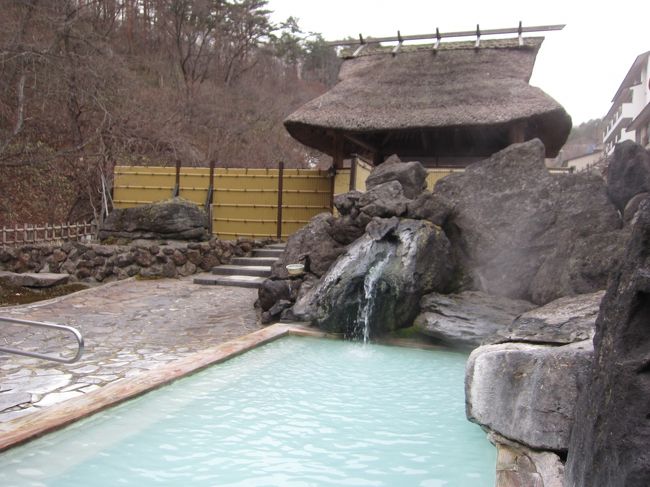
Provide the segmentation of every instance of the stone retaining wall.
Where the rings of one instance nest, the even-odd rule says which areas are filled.
[[[127,245],[103,245],[90,243],[70,242],[55,245],[49,244],[25,245],[21,247],[0,249],[0,270],[15,272],[42,272],[65,273],[71,275],[71,281],[96,282],[109,282],[135,276],[147,278],[188,276],[197,272],[209,271],[214,266],[230,262],[232,256],[246,256],[253,248],[261,246],[266,243],[252,240],[222,241],[214,238],[206,242],[158,241],[137,240]]]

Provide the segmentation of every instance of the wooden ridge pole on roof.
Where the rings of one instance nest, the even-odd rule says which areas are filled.
[[[329,46],[341,46],[364,45],[370,43],[393,42],[400,42],[420,40],[436,39],[438,44],[441,38],[477,37],[477,30],[449,32],[439,32],[437,28],[437,33],[431,33],[411,35],[403,35],[373,38],[369,37],[364,38],[360,33],[360,39],[347,39],[325,42]],[[524,33],[545,32],[562,30],[567,24],[557,24],[553,25],[545,25],[526,27],[519,26],[511,28],[504,28],[480,30],[480,36],[484,36],[510,34],[516,34],[521,35]]]

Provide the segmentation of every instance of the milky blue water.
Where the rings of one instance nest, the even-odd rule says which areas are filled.
[[[87,419],[21,447],[0,454],[0,486],[63,486],[67,487],[136,486],[343,486],[466,486],[477,487],[494,485],[495,451],[479,427],[465,420],[463,383],[466,354],[444,351],[426,351],[338,341],[291,337],[277,341]]]

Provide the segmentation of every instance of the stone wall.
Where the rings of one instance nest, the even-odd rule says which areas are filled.
[[[261,246],[262,242],[249,240],[223,241],[214,238],[206,242],[154,241],[137,240],[127,245],[103,245],[90,243],[68,242],[61,244],[26,245],[15,248],[0,249],[0,270],[15,272],[41,272],[64,273],[71,275],[71,281],[96,282],[109,282],[135,276],[147,278],[162,277],[180,277],[209,270],[216,265],[228,263],[233,256],[245,256],[255,247]]]

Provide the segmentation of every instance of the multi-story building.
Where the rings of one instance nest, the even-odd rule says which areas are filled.
[[[606,155],[611,155],[616,144],[626,140],[632,140],[646,147],[649,143],[650,107],[650,50],[637,57],[619,87],[612,101],[612,105],[604,120],[605,126],[603,140]]]

